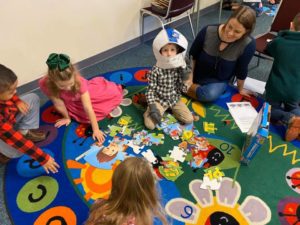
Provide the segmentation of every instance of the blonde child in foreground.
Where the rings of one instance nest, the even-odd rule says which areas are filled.
[[[91,206],[89,217],[85,224],[86,225],[153,225],[154,216],[161,220],[162,224],[166,225],[168,224],[161,205],[157,188],[156,187],[156,178],[150,165],[145,159],[132,157],[124,160],[115,170],[112,179],[112,189],[109,198],[106,200],[99,199]]]
[[[105,134],[100,130],[97,121],[104,119],[105,117],[120,105],[123,97],[121,86],[106,80],[102,77],[97,77],[90,80],[85,80],[70,62],[69,55],[52,53],[49,56],[46,63],[48,66],[48,74],[39,81],[40,88],[52,101],[56,110],[64,117],[56,122],[55,127],[60,127],[64,125],[69,125],[71,121],[71,118],[81,123],[90,123],[93,131],[92,137],[102,144]]]

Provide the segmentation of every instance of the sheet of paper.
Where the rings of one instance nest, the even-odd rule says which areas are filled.
[[[247,77],[244,84],[244,88],[251,91],[261,94],[261,95],[264,94],[265,90],[265,88],[266,82],[260,81],[259,80],[248,77]],[[237,86],[236,81],[234,85]]]
[[[258,114],[257,112],[251,104],[250,102],[229,102],[231,103],[227,103],[227,104],[229,111],[231,114],[237,125],[243,133],[245,133],[249,130]]]

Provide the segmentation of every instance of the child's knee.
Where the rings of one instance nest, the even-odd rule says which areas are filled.
[[[37,94],[33,93],[29,93],[29,94],[22,95],[20,98],[28,104],[31,105],[35,105],[33,106],[37,105],[39,108],[40,103],[40,99]]]

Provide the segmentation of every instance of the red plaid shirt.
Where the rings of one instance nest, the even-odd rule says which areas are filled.
[[[10,100],[4,101],[0,101],[0,137],[4,142],[22,152],[28,155],[37,161],[42,165],[44,165],[48,161],[50,156],[44,152],[39,148],[31,141],[26,139],[22,134],[14,129],[14,125],[16,122],[16,116],[18,112],[18,107],[17,109],[16,103],[20,100],[18,96],[14,95]]]

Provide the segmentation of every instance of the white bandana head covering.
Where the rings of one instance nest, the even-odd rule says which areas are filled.
[[[181,67],[185,68],[186,66],[185,60],[184,60],[188,43],[186,38],[178,31],[172,28],[168,28],[159,32],[159,33],[155,38],[153,42],[153,51],[157,61],[156,66],[163,69],[169,69],[174,68]],[[178,52],[177,55],[170,57],[162,56],[160,52],[161,48],[167,44],[169,44],[172,43],[176,44],[182,48],[184,50]]]

